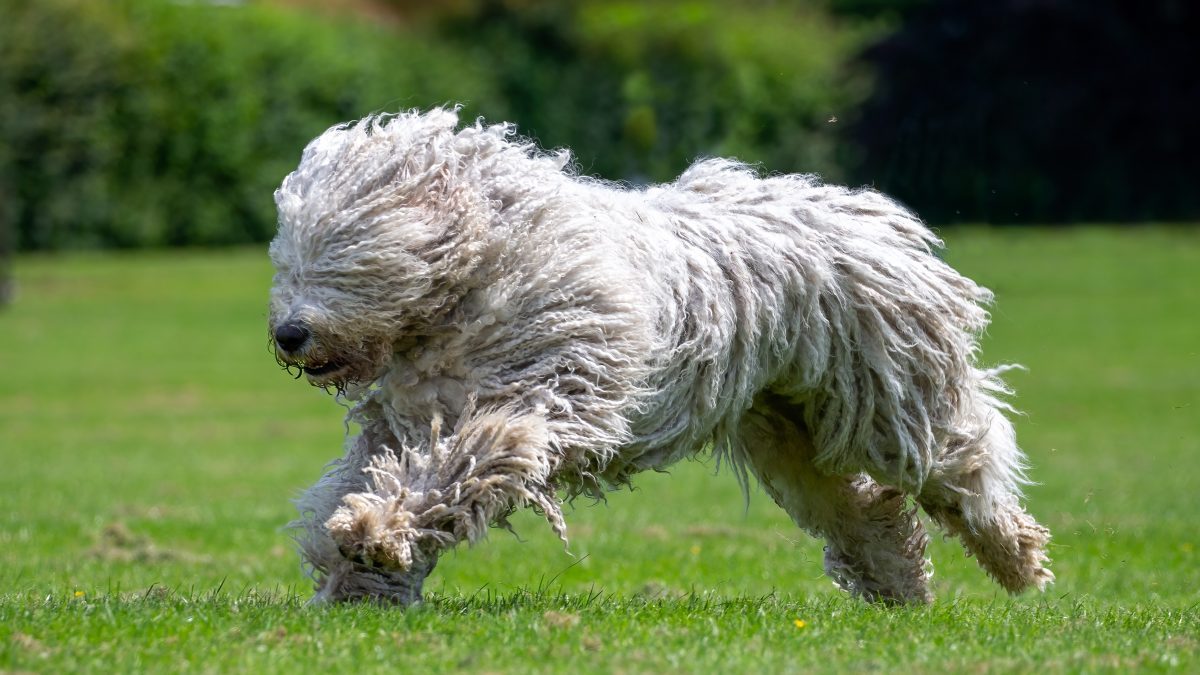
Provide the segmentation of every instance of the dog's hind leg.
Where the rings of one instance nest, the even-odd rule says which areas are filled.
[[[738,452],[770,496],[802,528],[825,540],[825,571],[840,588],[869,601],[893,604],[931,602],[932,596],[928,586],[930,567],[924,553],[928,539],[914,507],[907,506],[905,495],[897,489],[879,484],[866,475],[831,475],[821,472],[813,463],[815,451],[798,409],[783,401],[763,399],[742,418],[738,438]]]
[[[974,430],[954,436],[936,461],[918,497],[918,502],[927,513],[950,533],[959,537],[967,551],[975,557],[982,568],[1008,591],[1014,593],[1033,587],[1043,590],[1055,577],[1044,565],[1049,561],[1044,550],[1050,538],[1049,531],[1028,514],[1021,504],[1022,456],[1017,448],[1012,423],[990,404],[981,401],[973,418],[977,423]]]

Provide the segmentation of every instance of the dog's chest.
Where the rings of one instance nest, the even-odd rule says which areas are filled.
[[[453,428],[468,402],[469,388],[459,372],[458,364],[442,350],[427,346],[419,346],[394,354],[389,370],[379,381],[379,388],[375,394],[382,406],[390,426],[397,437],[415,440],[428,437],[431,426],[437,419],[446,428]]]

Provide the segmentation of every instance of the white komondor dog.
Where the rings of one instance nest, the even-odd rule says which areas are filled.
[[[298,543],[317,588],[316,601],[374,598],[413,603],[441,553],[462,541],[475,542],[519,507],[532,506],[566,540],[560,496],[594,495],[709,448],[745,481],[748,471],[800,527],[825,540],[825,570],[844,590],[873,602],[920,603],[931,601],[926,533],[908,496],[962,544],[994,579],[1012,593],[1053,581],[1044,550],[1050,534],[1022,508],[1023,456],[1016,445],[998,369],[980,368],[975,358],[991,295],[933,254],[940,242],[914,215],[878,192],[830,186],[804,175],[761,176],[728,159],[698,161],[674,183],[634,190],[575,175],[566,152],[544,154],[505,125],[460,127],[454,110],[373,117],[329,130],[312,142],[276,194],[280,227],[269,252],[277,271],[271,298],[270,332],[281,363],[301,368],[313,385],[336,389],[353,404],[347,419],[362,429],[320,480],[299,499]]]

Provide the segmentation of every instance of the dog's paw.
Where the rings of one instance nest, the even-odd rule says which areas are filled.
[[[340,508],[326,521],[325,526],[330,536],[336,544],[342,557],[348,561],[374,569],[403,571],[413,566],[413,545],[417,532],[410,527],[401,526],[392,518],[381,518],[377,510],[356,508],[353,503]]]
[[[325,575],[318,579],[315,595],[308,602],[311,607],[339,603],[367,603],[385,606],[397,606],[406,607],[422,602],[422,584],[437,562],[432,558],[415,564],[411,569],[403,571],[387,570],[368,567],[360,563],[352,562],[348,559],[334,565]]]
[[[398,562],[380,551],[360,544],[339,544],[338,549],[341,556],[345,559],[355,564],[375,569],[386,569],[399,567]]]

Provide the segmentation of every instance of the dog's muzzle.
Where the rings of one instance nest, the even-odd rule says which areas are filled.
[[[334,377],[346,368],[346,362],[335,359],[314,358],[315,347],[312,333],[303,323],[289,322],[278,325],[273,332],[273,338],[276,345],[277,355],[282,365],[297,366],[315,383],[322,383]]]
[[[274,336],[276,343],[281,351],[292,353],[301,349],[310,337],[310,333],[308,329],[301,324],[293,323],[284,323],[277,327],[274,332]]]

